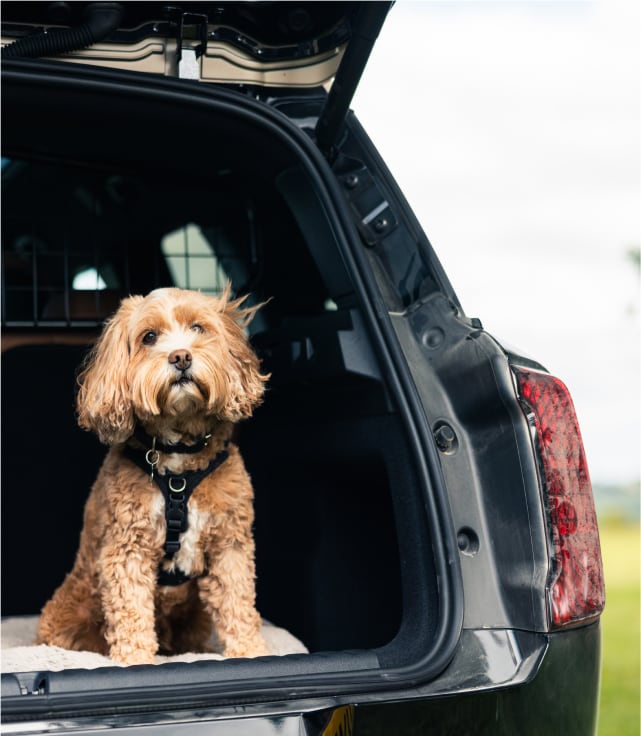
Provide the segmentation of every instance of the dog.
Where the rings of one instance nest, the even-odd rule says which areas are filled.
[[[132,296],[123,300],[85,360],[78,377],[77,409],[79,426],[94,433],[110,447],[86,503],[79,547],[73,568],[43,608],[38,625],[37,643],[100,653],[123,665],[152,664],[156,654],[217,651],[228,657],[252,657],[270,654],[260,632],[262,622],[255,605],[255,576],[252,484],[232,435],[236,422],[250,416],[261,402],[269,375],[264,375],[244,331],[260,306],[243,306],[246,297],[231,300],[229,283],[219,298],[179,288],[160,288],[145,296]]]

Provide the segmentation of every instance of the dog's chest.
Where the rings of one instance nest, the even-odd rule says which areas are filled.
[[[178,569],[189,576],[195,576],[201,574],[204,570],[204,548],[211,521],[210,514],[199,507],[197,498],[192,497],[189,501],[187,507],[187,529],[180,534],[178,539],[180,546],[173,556],[171,560],[163,559],[161,564],[164,569],[171,571]],[[167,522],[165,512],[165,502],[161,494],[159,494],[154,505],[153,514],[155,518],[155,526],[159,530],[158,541],[160,545],[164,546],[167,533]]]

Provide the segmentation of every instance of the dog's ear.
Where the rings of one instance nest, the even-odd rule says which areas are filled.
[[[250,345],[244,329],[252,320],[257,312],[265,303],[249,307],[241,307],[247,296],[229,301],[229,284],[221,297],[219,302],[229,350],[228,375],[228,387],[226,400],[220,413],[221,418],[234,422],[252,415],[253,411],[262,401],[266,382],[271,375],[261,373],[259,359]]]
[[[130,316],[143,297],[136,296],[122,300],[119,310],[106,322],[103,332],[94,347],[87,356],[78,377],[79,390],[77,400],[78,423],[82,428],[95,432],[104,444],[116,444],[124,441],[133,433],[135,426],[134,413],[127,381],[127,370],[129,363],[129,355],[128,324]]]

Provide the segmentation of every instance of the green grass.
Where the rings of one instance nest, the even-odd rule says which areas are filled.
[[[601,524],[600,531],[606,586],[606,607],[602,618],[603,636],[603,663],[599,727],[598,736],[639,736],[640,692],[640,587],[639,581],[640,565],[640,526],[612,520]]]

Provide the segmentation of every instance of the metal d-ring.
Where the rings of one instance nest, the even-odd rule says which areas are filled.
[[[168,481],[168,485],[170,490],[175,493],[182,493],[185,489],[187,484],[185,478],[178,478],[170,477]],[[182,486],[179,488],[174,488],[172,484],[173,480],[177,480],[182,482]]]

